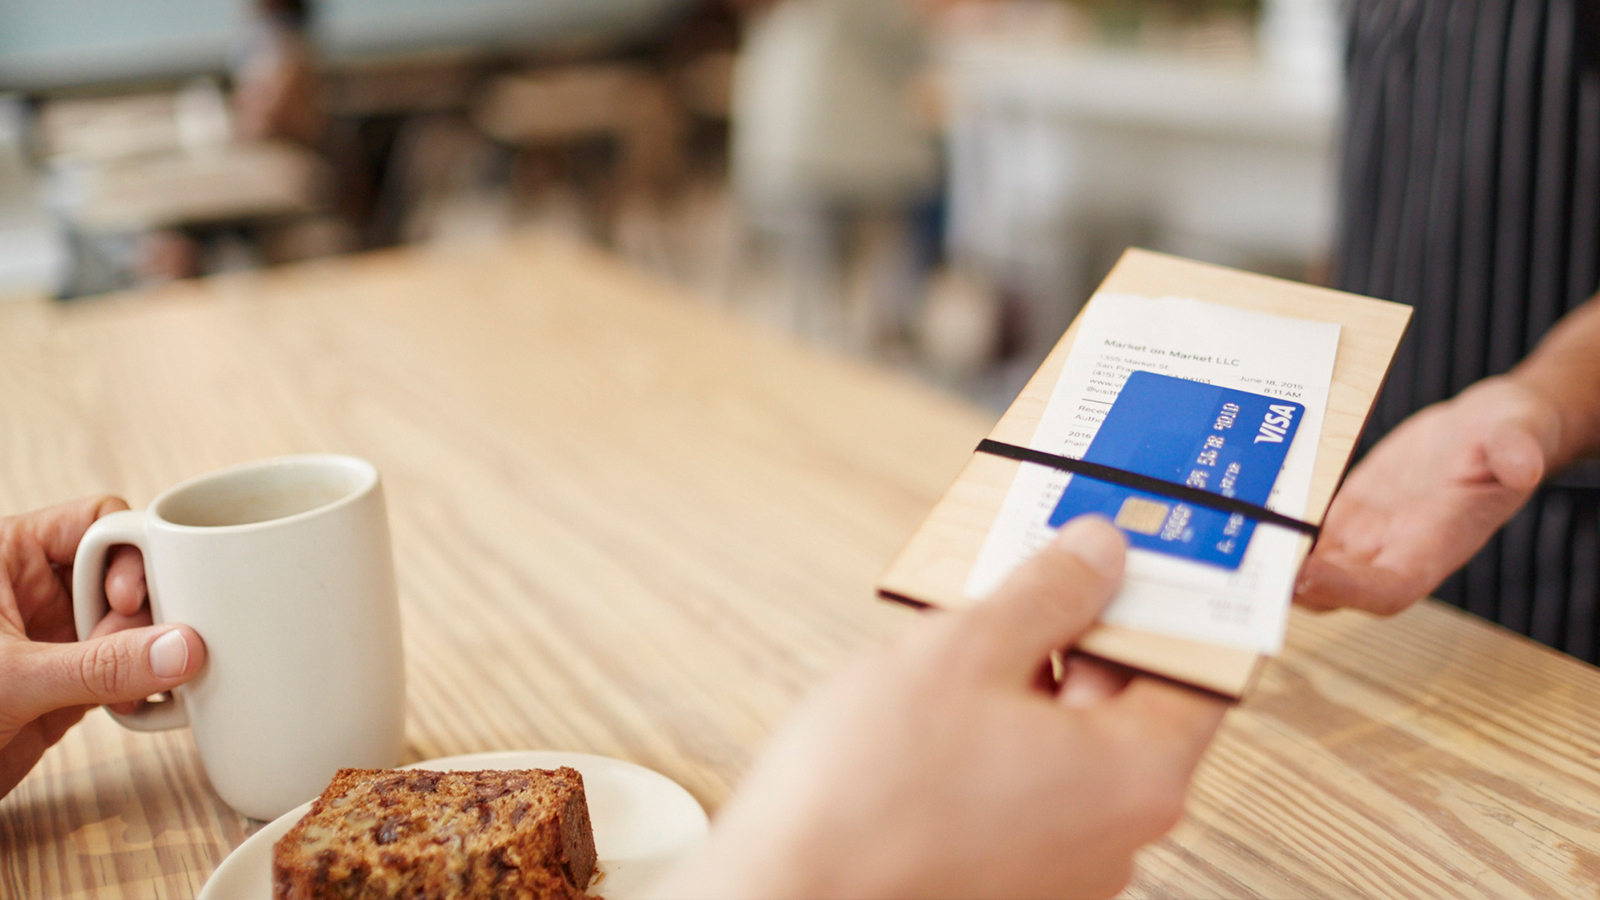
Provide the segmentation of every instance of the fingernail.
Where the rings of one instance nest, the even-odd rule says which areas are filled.
[[[149,657],[151,669],[157,677],[170,678],[182,675],[186,669],[189,651],[183,635],[176,629],[171,629],[150,644]]]
[[[1125,552],[1125,543],[1121,535],[1106,518],[1096,515],[1084,515],[1073,519],[1061,528],[1056,538],[1056,543],[1078,556],[1088,566],[1103,577],[1116,578],[1120,576],[1123,567]]]
[[[107,587],[123,591],[129,591],[134,588],[135,580],[137,576],[126,573],[119,572],[114,577],[114,581],[108,581]]]

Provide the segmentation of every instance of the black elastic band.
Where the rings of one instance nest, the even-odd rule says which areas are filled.
[[[1319,536],[1320,527],[1242,500],[1088,461],[1052,454],[994,440],[983,439],[976,451],[1037,464],[1167,497],[1188,503],[1230,513],[1236,513],[1264,524],[1272,524],[1306,534],[1314,540]]]

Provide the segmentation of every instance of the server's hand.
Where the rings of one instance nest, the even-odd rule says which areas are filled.
[[[1467,560],[1526,502],[1547,471],[1560,442],[1561,424],[1557,409],[1539,392],[1507,376],[1481,381],[1453,399],[1419,411],[1382,440],[1350,474],[1332,502],[1317,545],[1300,572],[1294,599],[1311,608],[1356,607],[1383,614],[1399,612],[1426,595]]]

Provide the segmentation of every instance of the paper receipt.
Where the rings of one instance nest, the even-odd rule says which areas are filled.
[[[1273,456],[1282,462],[1263,505],[1292,517],[1303,516],[1340,333],[1339,325],[1273,316],[1187,299],[1100,294],[1083,314],[1073,347],[1030,445],[1034,450],[1083,459],[1132,372],[1157,373],[1170,379],[1134,379],[1148,402],[1171,402],[1173,418],[1196,415],[1189,392],[1168,383],[1174,378],[1263,397],[1265,409],[1280,399],[1296,426]],[[1301,536],[1279,527],[1258,526],[1237,552],[1212,538],[1208,552],[1173,553],[1130,546],[1126,583],[1101,618],[1104,622],[1268,654],[1280,651],[1297,567],[1294,549]],[[1080,478],[1080,488],[1068,490],[1075,477],[1046,466],[1022,464],[970,573],[965,592],[972,598],[984,598],[1020,563],[1050,540],[1065,512],[1086,511],[1102,500],[1125,532],[1158,534],[1171,522],[1170,509],[1159,497],[1122,491],[1113,504],[1101,482]],[[1101,444],[1116,448],[1120,434]]]

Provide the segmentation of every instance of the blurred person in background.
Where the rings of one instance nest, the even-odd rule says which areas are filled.
[[[277,142],[296,145],[320,156],[324,155],[328,120],[323,107],[315,51],[310,38],[311,4],[305,0],[253,0],[249,24],[233,55],[231,70],[230,120],[233,140],[240,143]],[[139,277],[146,284],[199,275],[218,264],[207,265],[208,243],[230,250],[237,261],[223,258],[219,268],[287,261],[350,249],[354,242],[348,226],[330,217],[315,216],[294,221],[249,223],[226,227],[170,228],[150,232],[142,241]],[[209,255],[220,256],[214,246]]]
[[[306,0],[257,0],[253,5],[254,14],[246,36],[237,49],[232,69],[234,129],[237,139],[248,141],[276,139],[291,140],[312,148],[320,146],[326,126],[315,66],[315,54],[309,36],[310,7]]]
[[[1357,605],[1393,613],[1439,585],[1438,597],[1591,662],[1600,659],[1596,614],[1600,594],[1600,470],[1580,461],[1594,452],[1592,422],[1600,410],[1593,360],[1600,355],[1600,316],[1591,304],[1540,343],[1555,323],[1594,294],[1600,281],[1600,35],[1595,4],[1581,0],[1357,0],[1351,5],[1346,122],[1335,286],[1413,305],[1415,316],[1373,418],[1367,441],[1379,441],[1337,495],[1297,596],[1313,606]],[[1536,345],[1540,351],[1505,376]]]
[[[869,347],[902,337],[920,282],[917,213],[928,208],[941,189],[938,144],[933,123],[921,120],[913,100],[927,49],[918,7],[903,0],[782,0],[769,4],[746,2],[748,23],[736,65],[731,97],[730,178],[734,195],[754,234],[765,237],[777,252],[783,290],[776,303],[778,315],[800,331]],[[835,306],[855,293],[852,311]]]

